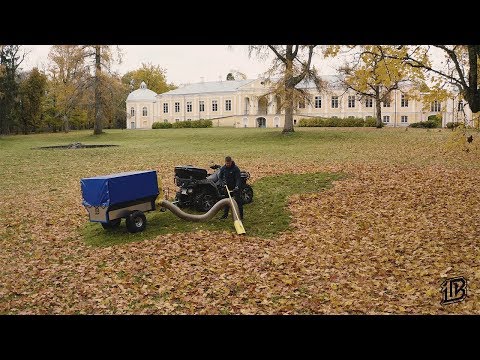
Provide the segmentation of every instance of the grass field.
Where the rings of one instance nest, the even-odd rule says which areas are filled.
[[[211,314],[308,313],[479,313],[480,258],[478,254],[480,195],[476,188],[480,178],[480,155],[477,136],[467,152],[451,146],[452,131],[438,129],[300,128],[292,135],[282,135],[279,129],[174,129],[145,131],[107,130],[106,134],[94,136],[88,131],[53,134],[0,137],[0,313],[206,313]],[[241,168],[249,171],[255,194],[254,203],[245,206],[246,238],[235,235],[231,222],[187,223],[175,218],[169,213],[149,213],[147,232],[129,235],[124,228],[108,233],[97,224],[91,224],[81,202],[79,178],[122,171],[157,169],[162,188],[173,190],[173,166],[187,164],[208,168],[211,162],[221,163],[225,155],[231,155]],[[451,275],[465,276],[469,281],[469,296],[464,302],[447,306],[440,306],[440,282]],[[70,150],[36,150],[40,146],[65,145],[73,142],[88,144],[116,144],[120,147]]]

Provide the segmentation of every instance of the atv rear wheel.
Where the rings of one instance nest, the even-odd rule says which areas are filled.
[[[243,203],[246,204],[251,203],[253,200],[253,190],[251,186],[250,185],[246,185],[242,190],[241,196],[242,196]]]

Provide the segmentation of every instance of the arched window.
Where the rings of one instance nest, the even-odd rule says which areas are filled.
[[[143,107],[142,113],[143,111],[143,116],[147,116],[148,112],[147,111],[147,107]]]
[[[131,116],[135,116],[135,111],[134,107],[131,107],[130,112]]]

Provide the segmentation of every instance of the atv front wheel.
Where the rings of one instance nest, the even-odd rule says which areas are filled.
[[[207,212],[214,206],[217,201],[216,196],[209,192],[201,192],[200,194],[196,196],[195,201],[195,209],[201,212]]]

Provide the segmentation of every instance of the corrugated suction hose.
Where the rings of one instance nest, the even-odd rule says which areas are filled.
[[[231,202],[228,198],[221,200],[214,205],[209,211],[204,214],[198,215],[190,214],[183,211],[172,203],[166,200],[162,200],[159,205],[169,210],[178,217],[187,221],[198,222],[203,222],[207,221],[211,219],[221,210],[226,206],[232,207],[232,203],[236,211],[232,211],[232,215],[234,220],[239,220],[236,215],[239,211],[237,202],[233,198]]]

